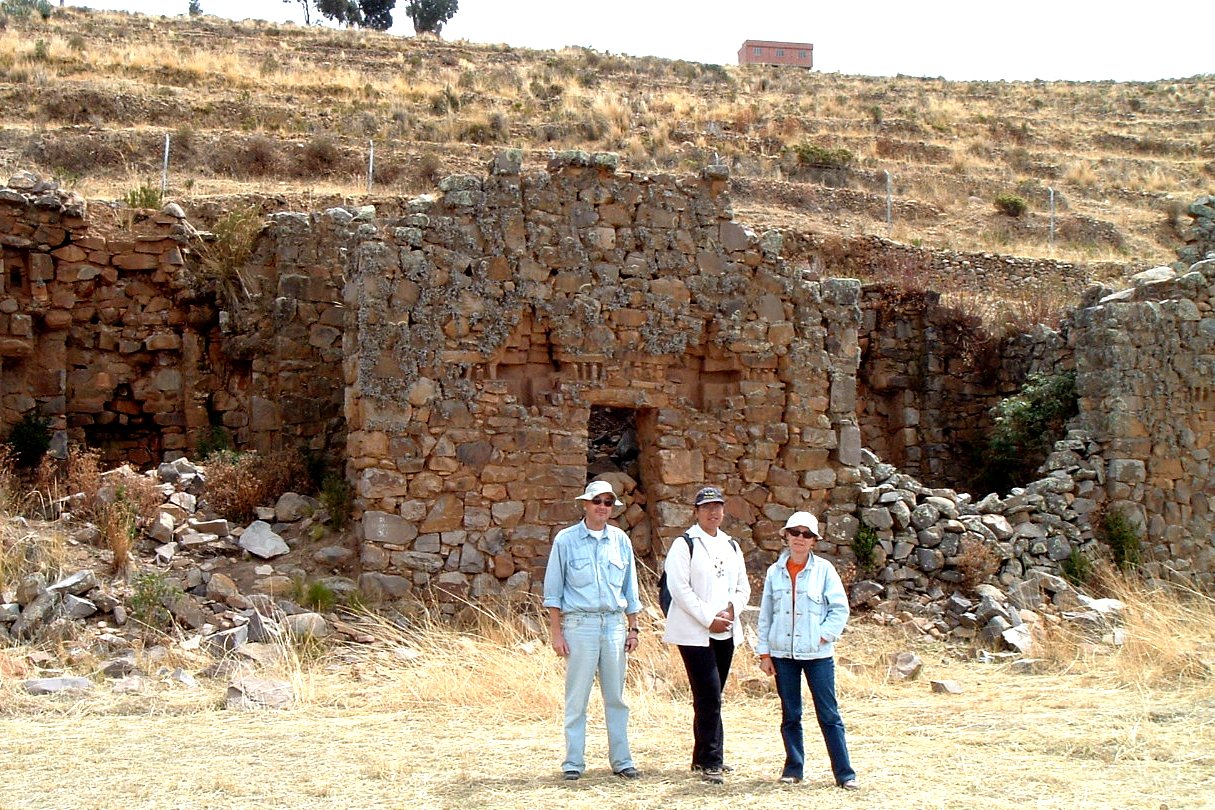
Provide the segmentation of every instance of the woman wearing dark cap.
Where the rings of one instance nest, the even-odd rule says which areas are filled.
[[[759,614],[757,650],[763,672],[774,675],[782,708],[781,731],[786,757],[780,782],[795,783],[802,781],[804,764],[801,682],[803,675],[810,689],[816,716],[830,758],[835,784],[849,791],[859,788],[850,760],[835,693],[833,645],[842,633],[849,616],[848,600],[840,578],[832,563],[811,553],[820,534],[816,516],[800,510],[789,517],[782,532],[789,547],[767,571]]]
[[[723,760],[724,734],[721,716],[721,696],[730,668],[736,644],[742,641],[741,623],[735,621],[736,614],[746,606],[750,593],[744,558],[737,543],[720,528],[724,515],[724,496],[716,487],[705,487],[697,492],[693,504],[697,522],[671,544],[664,565],[671,601],[664,634],[664,642],[677,645],[687,673],[693,697],[694,711],[692,769],[699,772],[707,783],[722,784],[728,768]]]

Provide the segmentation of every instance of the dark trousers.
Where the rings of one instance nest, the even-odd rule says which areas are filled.
[[[708,647],[678,645],[688,678],[693,697],[694,717],[694,744],[692,760],[693,767],[708,768],[719,768],[723,765],[724,731],[721,717],[722,693],[730,668],[734,651],[734,640],[730,638],[723,640],[711,639]]]
[[[834,683],[834,662],[832,658],[805,660],[771,657],[782,708],[781,732],[786,754],[783,776],[802,778],[805,758],[803,742],[801,681],[803,672],[810,689],[818,723],[829,755],[834,777],[837,785],[857,777],[851,765],[845,738],[845,728],[838,709]]]

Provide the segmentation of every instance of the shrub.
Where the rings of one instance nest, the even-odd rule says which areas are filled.
[[[159,209],[163,203],[163,196],[161,191],[157,186],[142,184],[136,188],[127,191],[123,198],[128,207],[142,209]]]
[[[879,544],[880,539],[876,529],[866,523],[862,522],[856,536],[852,542],[852,549],[856,558],[857,573],[865,577],[871,576],[875,573],[876,565],[876,555],[875,551]]]
[[[306,492],[311,490],[305,461],[297,451],[285,450],[271,453],[264,456],[254,452],[238,454],[224,453],[213,457],[207,461],[207,502],[218,514],[235,520],[248,521],[254,518],[256,507],[273,505],[282,494],[288,491]]]
[[[1141,540],[1138,530],[1122,511],[1112,510],[1104,513],[1102,520],[1102,528],[1105,540],[1115,563],[1120,570],[1131,570],[1137,567],[1141,561]]]
[[[154,629],[166,629],[172,626],[172,617],[165,605],[181,594],[180,590],[160,572],[146,571],[135,575],[132,581],[132,590],[129,601],[132,618],[146,627]]]
[[[255,205],[230,211],[218,219],[212,229],[213,238],[202,248],[198,269],[204,280],[214,285],[228,306],[233,307],[237,302],[249,298],[249,291],[241,272],[252,253],[257,239],[264,226],[260,209]]]
[[[213,425],[208,428],[200,430],[195,441],[195,454],[197,458],[204,459],[226,452],[231,452],[234,448],[230,432],[224,427],[217,425]]]
[[[11,429],[5,443],[11,448],[14,463],[19,467],[29,469],[37,466],[49,449],[51,441],[50,419],[34,410],[25,413],[22,417]]]
[[[1067,421],[1079,413],[1074,371],[1054,375],[1030,374],[1018,394],[1004,399],[992,409],[994,424],[986,445],[984,468],[978,482],[995,490],[1003,490],[1028,478],[1044,459],[1048,450],[1062,434]]]
[[[993,548],[983,542],[967,538],[962,541],[960,550],[955,559],[955,567],[962,575],[964,585],[971,590],[983,583],[999,570],[999,558]]]
[[[294,599],[302,606],[320,612],[331,611],[338,601],[336,592],[324,582],[319,580],[308,580],[296,579],[293,585],[292,594]]]
[[[1094,568],[1091,559],[1077,549],[1073,548],[1068,558],[1064,559],[1061,564],[1061,571],[1065,579],[1073,585],[1082,586],[1088,583],[1094,575]]]
[[[319,499],[323,507],[329,514],[328,526],[336,530],[341,530],[349,523],[353,510],[353,490],[345,477],[338,473],[330,473],[324,476]]]
[[[853,161],[853,155],[847,148],[828,148],[808,143],[803,143],[791,147],[796,157],[798,165],[803,166],[829,168],[848,168]]]
[[[994,202],[995,210],[1012,217],[1019,217],[1028,210],[1028,203],[1024,198],[1018,195],[1009,193],[1005,193],[997,196]]]

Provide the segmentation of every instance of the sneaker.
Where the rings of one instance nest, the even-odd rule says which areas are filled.
[[[567,770],[563,772],[563,780],[568,781],[575,781],[580,779],[581,773],[575,770]]]
[[[637,779],[642,776],[641,772],[634,767],[626,767],[614,772],[615,775],[626,779]]]
[[[845,790],[854,791],[859,790],[859,785],[856,779],[850,779],[838,784],[839,787]]]
[[[701,771],[703,781],[712,784],[724,784],[723,768],[719,767],[706,767]]]
[[[723,774],[729,775],[735,772],[735,767],[729,764],[723,764],[720,768]],[[705,771],[705,766],[694,764],[690,767],[693,772],[699,773]]]
[[[779,782],[785,784],[797,784],[802,781],[801,777],[794,776],[790,775],[784,775],[779,778]]]

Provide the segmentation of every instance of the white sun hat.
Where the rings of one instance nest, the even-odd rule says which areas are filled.
[[[604,480],[596,480],[589,483],[586,487],[585,491],[581,495],[576,496],[576,500],[589,501],[603,494],[611,494],[615,501],[614,506],[624,506],[623,502],[617,498],[612,486],[611,482]]]

